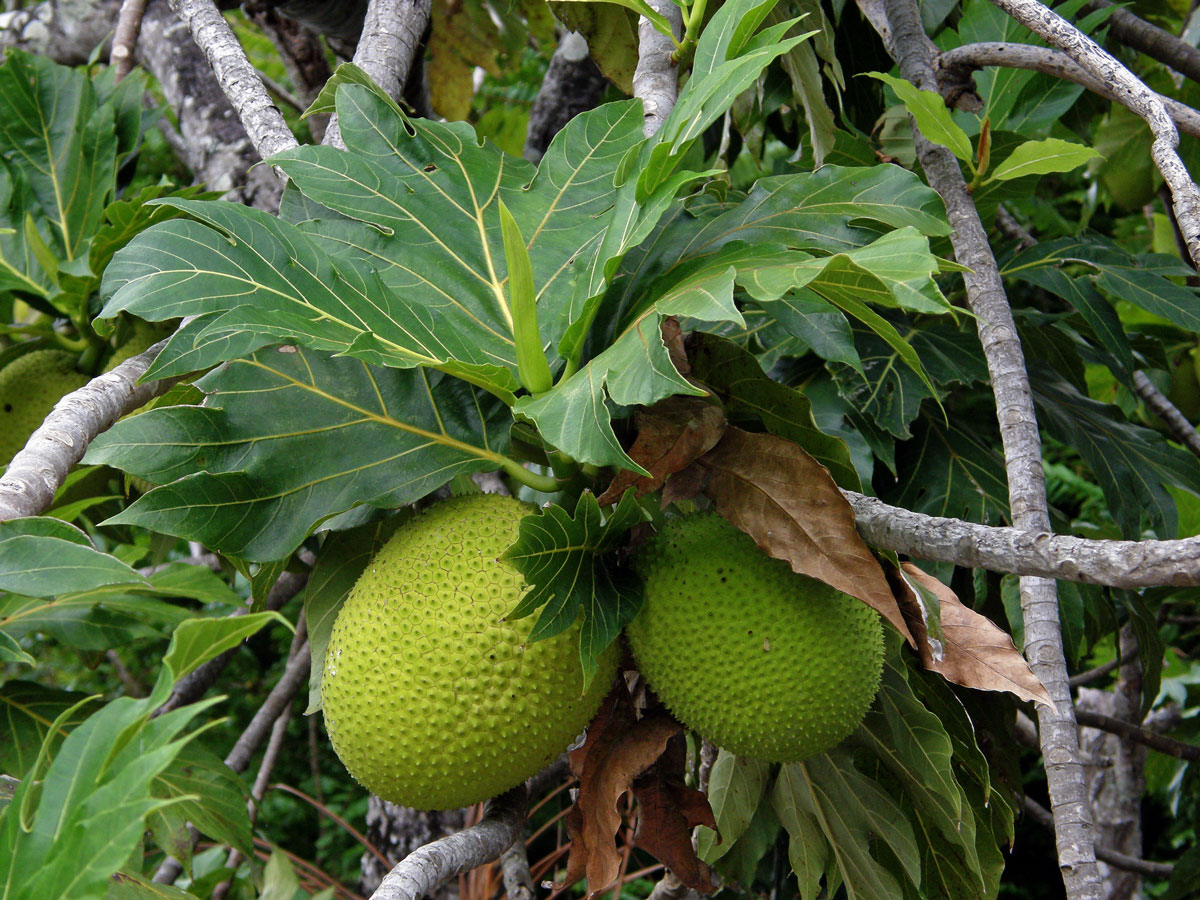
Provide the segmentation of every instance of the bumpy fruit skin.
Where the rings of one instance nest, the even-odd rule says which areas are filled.
[[[66,350],[47,349],[33,351],[20,356],[0,371],[0,469],[6,466],[15,454],[23,448],[29,437],[40,425],[62,396],[86,384],[90,378],[75,369],[75,356]]]
[[[335,750],[355,780],[385,800],[420,809],[452,809],[482,801],[517,785],[551,762],[587,726],[612,683],[617,660],[615,644],[601,657],[598,673],[584,694],[578,646],[579,626],[548,640],[526,642],[536,616],[501,623],[527,588],[523,575],[499,557],[518,537],[518,522],[534,507],[497,495],[473,495],[447,500],[400,527],[372,560],[346,600],[333,627],[322,679],[323,716]]]
[[[740,755],[772,762],[796,762],[823,752],[850,734],[860,724],[877,691],[882,672],[883,638],[879,616],[865,604],[814,579],[795,574],[785,562],[766,556],[750,537],[715,513],[672,519],[639,553],[634,566],[645,582],[644,608],[626,630],[637,664],[650,686],[680,721],[719,746]]]

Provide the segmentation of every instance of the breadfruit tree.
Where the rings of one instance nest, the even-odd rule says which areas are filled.
[[[920,898],[1200,896],[1196,775],[1200,633],[1200,212],[1199,13],[1185,4],[1012,0],[808,2],[804,0],[383,0],[214,3],[209,0],[16,0],[0,14],[0,765],[0,899],[557,896]]]

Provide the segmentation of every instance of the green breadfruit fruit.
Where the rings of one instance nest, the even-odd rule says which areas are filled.
[[[0,468],[7,466],[13,456],[23,448],[30,435],[39,427],[61,397],[87,383],[90,378],[75,368],[76,356],[66,350],[46,349],[30,352],[18,357],[0,371]]]
[[[348,596],[333,627],[325,659],[322,686],[323,715],[335,750],[353,777],[379,797],[401,805],[431,810],[458,808],[495,796],[532,776],[568,747],[595,714],[614,677],[617,659],[615,644],[602,655],[598,673],[585,693],[578,646],[579,626],[547,640],[527,642],[536,616],[503,622],[527,588],[521,573],[498,557],[518,538],[518,522],[535,507],[498,495],[470,495],[447,500],[401,526],[371,561]]]
[[[850,734],[862,721],[877,691],[882,672],[883,638],[879,615],[860,601],[814,579],[795,574],[785,562],[766,556],[750,537],[715,513],[672,519],[639,553],[634,564],[644,583],[644,606],[626,632],[639,668],[660,699],[686,726],[733,753],[772,762],[796,762],[823,752]]]

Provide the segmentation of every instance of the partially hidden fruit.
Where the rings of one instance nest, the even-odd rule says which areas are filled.
[[[796,762],[823,752],[850,734],[860,724],[878,689],[882,671],[883,639],[879,616],[865,604],[814,579],[795,574],[785,562],[766,556],[750,537],[715,513],[672,519],[638,554],[634,565],[644,581],[645,597],[642,611],[626,630],[637,664],[652,689],[681,722],[719,746],[740,755],[772,762]]]
[[[452,809],[484,800],[519,784],[552,761],[585,729],[611,685],[617,662],[615,645],[603,654],[598,672],[585,693],[578,648],[579,626],[546,640],[528,642],[535,617],[502,622],[528,588],[521,573],[498,557],[517,539],[519,520],[535,509],[516,500],[494,495],[471,495],[444,501],[400,527],[368,565],[344,603],[332,630],[321,683],[324,718],[335,750],[354,779],[385,800],[420,809]]]
[[[89,377],[75,369],[76,356],[65,350],[48,349],[33,351],[18,357],[0,371],[0,468],[6,466],[15,454],[23,448],[29,437],[40,425],[63,395],[81,387],[89,381]]]

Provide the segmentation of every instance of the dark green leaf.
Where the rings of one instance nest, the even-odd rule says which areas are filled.
[[[208,375],[198,384],[212,392],[211,407],[165,407],[125,420],[91,444],[90,455],[161,485],[111,520],[138,524],[205,542],[209,547],[253,561],[284,558],[320,522],[361,502],[388,508],[417,500],[458,474],[516,465],[502,455],[507,446],[510,417],[501,403],[461,382],[426,371],[377,368],[353,360],[287,347],[258,353]]]
[[[530,634],[531,641],[548,638],[568,630],[583,615],[580,650],[586,684],[596,673],[598,657],[639,610],[642,596],[639,587],[607,569],[600,555],[616,547],[631,527],[650,518],[629,489],[614,508],[604,514],[590,491],[580,495],[574,514],[555,504],[521,519],[518,540],[502,555],[520,571],[531,587],[514,610],[509,613],[509,618],[521,618],[544,606]]]

